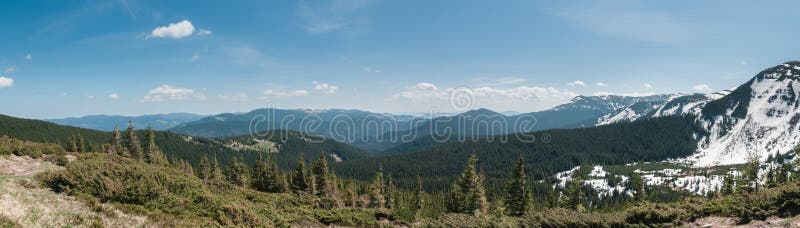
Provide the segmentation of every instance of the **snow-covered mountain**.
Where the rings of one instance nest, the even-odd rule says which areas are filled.
[[[798,100],[798,92],[794,87],[800,87],[800,62],[795,61],[785,63],[768,69],[761,72],[752,79],[724,96],[708,103],[703,108],[698,118],[708,133],[700,139],[697,153],[686,159],[696,166],[709,166],[744,163],[750,154],[757,155],[761,160],[765,160],[769,155],[782,154],[792,151],[800,142],[800,110]]]

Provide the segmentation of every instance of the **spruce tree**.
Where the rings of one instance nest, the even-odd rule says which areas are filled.
[[[209,181],[211,176],[211,164],[207,156],[204,153],[200,160],[198,165],[197,176],[204,181]]]
[[[126,130],[126,135],[127,137],[125,146],[131,158],[138,160],[142,159],[142,149],[139,141],[136,135],[135,129],[133,123],[129,120],[128,127]]]
[[[119,130],[118,126],[115,126],[113,133],[113,137],[111,140],[111,152],[117,155],[126,157],[129,156],[126,149],[124,147],[122,141],[122,136],[120,131]]]
[[[412,207],[415,211],[419,212],[423,207],[424,203],[423,197],[424,193],[423,189],[422,180],[421,176],[417,175],[416,182],[416,188],[414,196],[414,199]]]
[[[469,159],[467,165],[456,183],[454,183],[449,192],[446,203],[449,212],[458,213],[486,214],[488,207],[488,202],[486,198],[486,193],[483,184],[485,178],[483,174],[477,172],[477,158],[476,154],[472,154]]]
[[[385,208],[385,202],[386,204],[385,198],[383,194],[384,186],[384,181],[383,170],[382,165],[376,173],[372,184],[370,194],[370,207],[374,208],[378,208],[380,209]]]
[[[566,204],[566,208],[579,211],[581,212],[586,209],[583,206],[585,198],[582,187],[582,180],[580,176],[577,172],[573,174],[572,180],[567,187],[566,192],[567,197]]]
[[[324,155],[321,155],[312,167],[312,173],[314,177],[314,188],[315,192],[318,197],[322,197],[326,196],[328,188],[329,183],[328,182],[328,172],[327,163]]]
[[[234,185],[242,187],[248,183],[248,178],[247,165],[240,161],[235,156],[232,161],[228,166],[226,170],[226,175],[228,182]]]
[[[730,175],[726,175],[724,178],[723,183],[720,190],[721,194],[725,195],[729,195],[734,193],[735,192],[734,185],[735,185],[734,181],[734,177]]]
[[[393,181],[391,177],[391,175],[386,175],[386,182],[383,186],[382,192],[384,196],[385,206],[386,208],[391,209],[395,207],[396,200],[395,197],[395,189],[394,191],[395,186]]]
[[[252,184],[255,189],[263,192],[278,193],[284,191],[284,187],[282,183],[281,176],[276,163],[273,161],[266,155],[260,153],[253,167]]]
[[[225,177],[222,172],[221,168],[219,165],[218,161],[215,156],[215,158],[211,160],[210,167],[210,171],[209,178],[211,181],[218,182],[222,182]]]
[[[644,201],[646,195],[645,192],[644,186],[644,182],[640,174],[636,172],[635,172],[631,175],[630,180],[630,186],[629,188],[634,191],[634,201],[635,201],[639,202]]]
[[[505,212],[511,216],[522,216],[531,208],[528,208],[530,199],[528,191],[526,187],[526,177],[524,167],[524,160],[522,156],[520,156],[512,173],[512,178],[507,185],[506,189]]]
[[[297,194],[310,192],[309,184],[310,182],[306,173],[305,163],[302,157],[297,162],[295,169],[291,176],[290,189]]]
[[[472,206],[472,210],[473,214],[478,215],[485,215],[488,211],[489,205],[488,200],[486,194],[486,190],[484,186],[485,179],[485,175],[483,171],[480,171],[476,177],[475,184],[474,183],[475,188],[474,193]]]

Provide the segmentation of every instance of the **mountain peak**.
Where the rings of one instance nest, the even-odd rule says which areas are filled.
[[[476,109],[465,112],[459,115],[462,116],[476,116],[480,115],[491,116],[499,115],[500,116],[506,116],[502,114],[485,108],[478,108],[480,109]]]

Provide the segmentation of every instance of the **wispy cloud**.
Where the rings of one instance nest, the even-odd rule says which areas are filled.
[[[461,92],[466,91],[468,96],[466,99],[474,103],[476,107],[484,107],[502,110],[523,106],[544,108],[567,101],[579,94],[569,91],[556,89],[552,87],[520,86],[508,88],[502,88],[486,86],[473,88],[453,87],[441,88],[431,83],[424,82],[420,82],[412,86],[407,87],[402,91],[391,96],[390,101],[407,101],[416,104],[428,105],[442,109],[446,109],[451,108],[450,103],[451,95],[457,92]]]
[[[23,58],[27,61],[31,61],[32,59],[32,55],[30,54],[28,54]]]
[[[707,92],[712,90],[710,86],[706,84],[698,84],[693,86],[692,89],[698,91],[703,91]]]
[[[578,80],[571,82],[567,83],[567,85],[572,87],[577,86],[584,86],[586,85],[585,82],[584,82],[580,80]]]
[[[561,18],[578,28],[602,35],[630,40],[661,43],[671,43],[681,41],[687,39],[692,32],[692,26],[688,23],[681,21],[677,17],[662,11],[637,7],[632,4],[582,4],[574,4],[554,10],[550,13]]]
[[[223,100],[230,101],[241,102],[245,102],[249,100],[249,95],[248,95],[244,93],[236,93],[238,94],[223,95],[219,95],[219,98]]]
[[[480,78],[474,78],[472,81],[481,86],[487,86],[491,87],[500,86],[504,86],[515,85],[523,83],[527,81],[527,79],[518,77],[508,77],[490,78],[482,77]]]
[[[362,24],[366,19],[355,15],[357,12],[367,6],[370,2],[369,0],[333,0],[331,1],[299,1],[296,10],[296,16],[302,20],[304,28],[307,32],[316,34],[333,32],[357,25]]]
[[[653,89],[653,85],[649,83],[644,83],[643,86],[645,89]]]
[[[248,46],[230,46],[226,47],[222,47],[223,53],[227,56],[228,60],[235,64],[249,66],[266,66],[273,63],[273,59],[255,48]]]
[[[171,86],[166,84],[153,89],[152,89],[143,97],[142,102],[161,102],[171,100],[206,100],[206,95],[195,91],[196,90],[186,88]]]
[[[326,84],[328,83],[323,83],[316,81],[312,81],[313,87],[314,90],[317,91],[321,92],[325,94],[336,94],[336,93],[339,89],[339,87],[334,85]]]
[[[107,98],[114,100],[116,100],[120,98],[120,96],[116,93],[112,93],[108,95]]]
[[[262,96],[257,99],[264,100],[270,100],[282,98],[301,97],[306,96],[309,94],[307,90],[303,90],[285,91],[269,89],[266,90],[262,92]]]
[[[608,85],[603,82],[598,82],[594,84],[597,86],[600,87],[608,87]]]
[[[15,71],[16,71],[16,66],[14,65],[15,66],[10,66],[6,68],[5,67],[4,73],[9,74],[7,73],[11,73]]]

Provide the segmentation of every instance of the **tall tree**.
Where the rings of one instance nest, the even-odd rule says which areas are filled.
[[[524,158],[520,156],[512,173],[512,178],[507,185],[506,190],[505,211],[508,215],[515,216],[522,216],[531,208],[528,208],[530,199],[528,190],[526,186],[526,178],[524,166]]]
[[[149,163],[163,165],[167,163],[167,159],[156,143],[155,133],[151,126],[148,124],[146,135],[148,141],[144,150],[143,156],[145,161]]]
[[[135,128],[132,122],[130,121],[129,120],[128,127],[126,130],[126,134],[127,138],[125,142],[125,146],[130,156],[131,157],[138,160],[142,159],[142,148],[138,139],[136,135]]]
[[[460,213],[464,213],[485,214],[488,208],[488,203],[486,199],[483,183],[485,178],[483,174],[477,172],[477,156],[473,153],[470,157],[467,164],[456,183],[455,182],[448,194],[447,204],[449,212]]]
[[[734,193],[735,192],[734,185],[735,185],[734,181],[734,177],[731,175],[726,175],[724,178],[723,183],[720,190],[721,194],[725,195],[729,195]]]
[[[385,208],[385,197],[383,194],[384,186],[384,178],[383,169],[381,165],[375,175],[371,188],[370,195],[370,207],[375,208]]]
[[[277,193],[285,191],[284,187],[280,172],[277,167],[277,164],[268,157],[270,156],[259,153],[259,154],[253,168],[252,183],[253,187],[257,190],[264,192]]]
[[[629,188],[634,191],[634,200],[638,202],[644,201],[645,195],[646,197],[644,186],[644,182],[640,174],[636,172],[635,172],[630,176]]]
[[[120,156],[129,156],[127,151],[124,147],[122,141],[122,136],[118,126],[115,126],[113,133],[113,137],[111,140],[111,148],[110,152]]]
[[[392,209],[396,206],[395,191],[395,186],[393,181],[391,177],[391,175],[386,175],[385,181],[386,180],[385,184],[383,186],[382,192],[384,196],[385,200],[385,204],[386,208]]]
[[[418,212],[423,208],[424,202],[423,198],[424,192],[423,190],[422,179],[420,175],[417,175],[416,182],[416,189],[415,191],[413,204],[412,206],[414,210]]]
[[[198,178],[199,178],[207,182],[208,181],[210,180],[212,170],[211,169],[211,164],[206,154],[203,154],[199,162],[197,172],[196,171]]]
[[[226,170],[226,175],[227,179],[231,184],[242,187],[248,183],[248,169],[246,164],[240,161],[235,156],[232,161],[228,166]]]
[[[585,211],[583,204],[585,200],[585,196],[582,187],[582,180],[580,176],[576,171],[573,175],[572,180],[567,187],[566,192],[567,199],[566,202],[566,208],[575,210],[580,211]]]
[[[312,174],[314,178],[314,191],[318,197],[322,197],[326,196],[328,189],[328,172],[327,163],[324,155],[320,155],[320,156],[317,160],[312,167]]]
[[[309,178],[307,175],[305,165],[303,158],[299,158],[297,162],[295,169],[291,176],[290,189],[294,192],[298,194],[303,193],[310,193],[309,183],[310,184]]]

